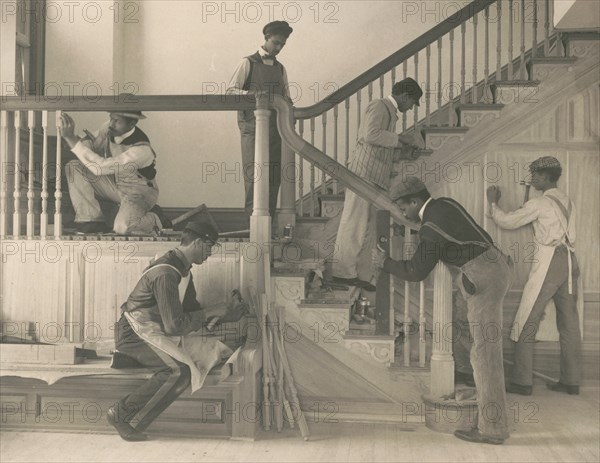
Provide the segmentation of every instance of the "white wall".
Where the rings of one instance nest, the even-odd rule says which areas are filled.
[[[65,3],[61,20],[47,24],[47,80],[59,82],[77,81],[83,84],[98,82],[106,94],[114,94],[111,84],[116,81],[122,91],[126,83],[133,82],[138,94],[188,94],[221,93],[214,88],[224,88],[239,60],[255,51],[263,42],[262,27],[271,20],[288,19],[294,31],[280,57],[287,68],[290,80],[302,91],[295,102],[298,107],[314,103],[452,14],[469,1],[436,1],[236,2],[176,1],[154,0],[139,2],[122,0],[117,18],[112,2],[96,2],[101,8],[101,19],[92,21],[97,9],[93,2],[78,2],[71,23]],[[202,168],[214,163],[234,171],[239,160],[239,139],[235,115],[230,113],[178,113],[152,113],[140,126],[147,131],[159,156],[158,164],[161,193],[160,204],[167,206],[193,206],[203,202],[213,207],[238,207],[242,206],[243,184],[230,175],[225,186],[218,175],[202,179]],[[77,115],[81,126],[90,129],[105,116]]]

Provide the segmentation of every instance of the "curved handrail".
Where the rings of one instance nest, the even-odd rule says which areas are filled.
[[[310,106],[294,109],[294,116],[298,119],[307,119],[318,116],[342,102],[364,87],[418,52],[435,42],[453,29],[490,5],[497,2],[497,0],[475,0],[402,48],[386,58],[320,101]]]
[[[353,191],[378,208],[389,210],[394,221],[414,230],[419,230],[419,225],[407,220],[400,209],[389,197],[386,191],[371,184],[355,174],[341,164],[331,158],[299,136],[294,129],[292,107],[283,97],[276,95],[269,102],[269,106],[277,111],[277,124],[279,132],[284,141],[297,153],[330,176],[343,183],[349,189]]]

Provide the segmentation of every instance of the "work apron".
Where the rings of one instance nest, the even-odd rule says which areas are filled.
[[[530,271],[512,327],[510,337],[513,341],[517,342],[541,290],[554,254],[556,246],[550,246],[537,243],[538,249],[532,264]],[[570,214],[558,200],[550,195],[544,196],[550,201],[556,213],[564,232],[563,242],[558,245],[565,245],[568,249],[568,276],[569,294],[573,294],[572,269],[572,262],[571,253],[575,249],[571,246],[567,233]],[[559,335],[556,323],[556,308],[554,302],[551,298],[545,309],[545,313],[540,322],[536,336],[536,341],[559,341]],[[577,308],[579,315],[581,333],[583,333],[583,285],[581,275],[577,279]]]
[[[144,310],[136,310],[129,312],[123,312],[135,333],[147,343],[178,361],[185,364],[190,368],[191,376],[191,388],[193,392],[201,388],[211,369],[220,362],[222,358],[227,358],[233,353],[230,348],[214,337],[210,337],[203,334],[190,334],[182,336],[167,336],[158,322],[152,320],[148,312]],[[165,266],[174,269],[182,277],[179,286],[179,296],[182,303],[191,277],[191,272],[185,278],[174,266],[167,264],[159,264],[146,270],[142,275],[158,267]]]

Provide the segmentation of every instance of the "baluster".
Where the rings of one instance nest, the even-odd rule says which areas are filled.
[[[57,139],[56,152],[56,170],[55,195],[54,193],[55,201],[54,228],[54,235],[56,239],[59,239],[62,234],[62,214],[61,210],[62,196],[61,186],[62,182],[62,151],[61,128],[61,119],[62,111],[56,111],[55,115]]]
[[[509,0],[509,30],[508,53],[508,80],[512,80],[514,75],[513,64],[513,48],[514,36],[513,32],[514,18],[513,4],[513,0]]]
[[[533,18],[532,53],[532,58],[535,58],[537,55],[537,47],[538,13],[538,7],[537,0],[533,0]]]
[[[416,105],[413,109],[414,117],[414,134],[416,135],[418,132],[418,120],[419,122],[418,108]],[[418,60],[419,56],[418,52],[414,55],[415,73],[414,79],[417,83],[419,82],[418,73]]]
[[[502,49],[501,45],[502,25],[501,26],[502,12],[502,1],[496,2],[497,12],[497,39],[496,37],[497,43],[497,55],[496,70],[496,74],[495,81],[501,81],[501,53]]]
[[[338,104],[333,109],[334,120],[334,124],[333,147],[334,159],[337,164],[338,160]],[[336,179],[333,179],[333,194],[338,194],[338,183]]]
[[[466,103],[466,57],[466,23],[463,22],[461,25],[461,72],[460,70],[461,78],[461,92],[460,101],[462,105]]]
[[[27,212],[27,222],[26,231],[28,240],[34,238],[34,201],[35,197],[34,190],[34,177],[35,173],[34,158],[34,139],[35,117],[34,111],[28,111],[29,146],[28,147],[28,171]]]
[[[430,61],[431,55],[430,46],[429,43],[426,47],[426,87],[425,91],[426,113],[426,125],[428,128],[431,124],[430,111],[430,100],[431,96],[430,91],[430,69],[431,65]]]
[[[3,239],[7,236],[7,213],[8,175],[6,171],[8,164],[8,115],[7,111],[1,111],[0,114],[0,238]]]
[[[437,125],[440,126],[442,125],[442,119],[441,115],[442,101],[443,96],[442,93],[442,38],[437,40],[438,56],[438,71],[437,94],[438,103],[437,107],[438,111],[437,120],[438,121]]]
[[[304,160],[299,154],[299,163],[298,161],[299,169],[298,177],[299,189],[299,210],[298,212],[300,217],[304,217],[304,173],[303,175],[304,169]],[[304,132],[304,121],[302,118],[299,122],[299,134],[301,138],[303,138]]]
[[[485,12],[485,39],[484,62],[484,91],[483,96],[484,103],[488,102],[487,101],[488,78],[489,74],[489,7],[486,7]]]
[[[454,92],[453,93],[454,87],[454,29],[452,29],[449,34],[450,48],[450,59],[449,82],[449,104],[448,119],[449,125],[451,128],[454,124],[453,108]]]
[[[42,163],[42,181],[41,204],[40,227],[40,234],[42,238],[46,238],[47,236],[48,213],[47,208],[48,199],[49,195],[47,186],[48,180],[47,178],[48,174],[48,119],[48,111],[43,110],[42,113],[43,146]]]
[[[526,69],[525,62],[525,0],[521,0],[521,45],[520,49],[521,53],[520,60],[520,69],[519,80],[525,80],[525,73]]]
[[[478,36],[477,32],[478,20],[478,14],[475,14],[473,18],[473,66],[472,79],[473,77],[472,89],[471,100],[473,104],[477,104],[478,100],[477,89],[477,81],[478,83],[477,74],[477,46]]]
[[[373,93],[373,82],[369,82],[368,87],[368,101],[370,102],[372,101]]]
[[[545,0],[545,12],[544,35],[544,56],[549,56],[550,52],[550,43],[549,39],[550,35],[550,0]]]
[[[345,112],[346,116],[345,123],[345,159],[344,166],[348,166],[349,156],[350,146],[349,142],[350,136],[349,137],[350,123],[350,113],[349,108],[350,102],[349,98],[345,100]]]
[[[310,190],[311,206],[310,215],[312,218],[315,214],[316,206],[315,179],[315,166],[312,161],[310,164]],[[310,129],[311,133],[310,137],[311,143],[314,147],[315,141],[315,120],[313,116],[310,120]]]
[[[384,98],[384,75],[381,75],[379,79],[380,89],[380,98]]]
[[[419,284],[419,291],[420,289],[419,298],[419,366],[424,368],[426,359],[426,328],[425,305],[425,282],[421,281]]]
[[[360,88],[357,92],[357,128],[356,132],[357,134],[357,138],[358,138],[360,126],[361,118],[361,90]]]
[[[390,272],[389,277],[389,335],[394,337],[395,333],[395,287],[394,283],[396,278]],[[393,246],[395,242],[394,238],[395,228],[395,224],[393,219],[390,215],[389,232],[389,238],[390,236],[389,245],[389,255],[395,257],[395,249]]]
[[[403,343],[403,365],[406,367],[410,366],[410,341],[409,334],[411,331],[410,326],[410,290],[411,292],[410,282],[405,281],[404,290],[404,302],[403,325],[404,336]],[[411,229],[405,226],[404,241],[405,245],[404,252],[404,259],[409,261],[411,257],[410,252],[413,244]]]
[[[393,90],[393,87],[395,83],[396,75],[396,69],[395,67],[391,69],[391,75],[390,73],[391,79],[390,94]],[[396,131],[396,122],[395,122],[392,130],[395,131]]]
[[[20,234],[21,222],[20,203],[21,191],[20,193],[21,185],[21,173],[20,169],[21,161],[20,153],[21,145],[20,135],[21,119],[21,112],[16,110],[14,119],[15,135],[15,165],[14,170],[15,172],[13,200],[14,198],[13,225],[13,237],[18,238]]]
[[[405,132],[407,127],[407,115],[405,111],[403,114],[402,112],[402,131]],[[407,68],[408,64],[406,60],[403,63],[403,78],[404,80],[407,76]]]
[[[323,153],[327,153],[326,137],[327,133],[327,112],[322,113],[322,149]],[[327,170],[323,169],[321,179],[322,183],[321,184],[321,194],[327,194],[326,181],[327,181],[326,176],[326,171]]]
[[[554,1],[551,1],[549,10],[550,10],[549,19],[550,17],[550,27],[553,34],[555,32],[554,17]],[[555,50],[556,57],[557,56],[562,56],[561,52],[562,48],[562,43],[560,39],[558,32],[556,35]]]

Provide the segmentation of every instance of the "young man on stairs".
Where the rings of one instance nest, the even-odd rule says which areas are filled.
[[[393,164],[402,159],[414,160],[413,154],[418,147],[412,137],[398,134],[394,132],[395,125],[399,118],[397,113],[405,113],[415,106],[419,106],[419,100],[423,93],[417,82],[409,77],[394,84],[391,95],[385,98],[374,100],[369,103],[361,120],[354,155],[348,167],[354,173],[364,179],[386,190],[389,186]],[[375,242],[374,229],[374,209],[369,202],[346,188],[343,209],[336,240],[332,274],[334,283],[360,287],[368,291],[374,291],[375,287],[367,281],[372,275],[359,275],[360,261],[370,262],[370,254]]]

